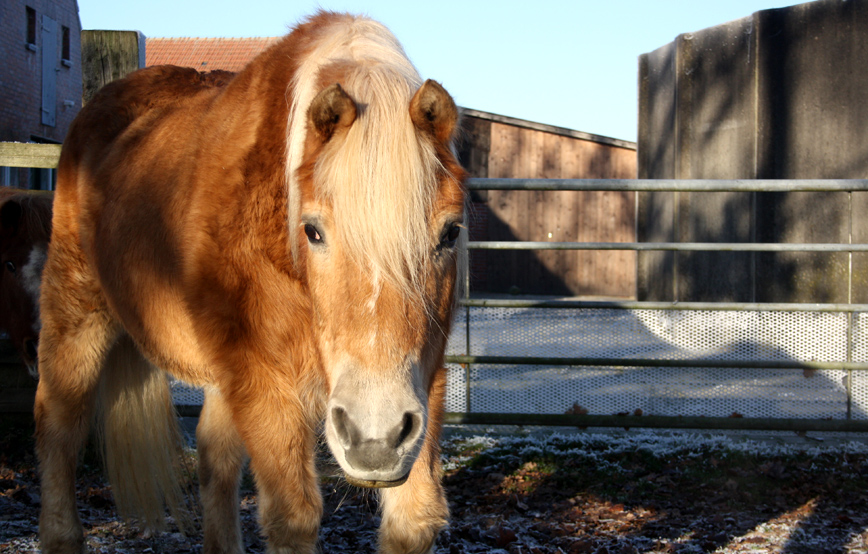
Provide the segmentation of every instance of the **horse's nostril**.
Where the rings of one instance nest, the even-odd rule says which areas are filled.
[[[346,449],[350,448],[353,443],[352,423],[349,420],[347,412],[342,407],[334,407],[332,410],[332,422],[334,429],[341,444]]]
[[[422,417],[417,413],[406,412],[404,415],[401,429],[394,446],[398,448],[407,441],[411,437],[415,438],[419,429],[420,429],[422,422],[421,423]]]

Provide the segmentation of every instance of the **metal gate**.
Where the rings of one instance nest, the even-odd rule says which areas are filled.
[[[448,375],[447,418],[449,422],[565,425],[586,426],[868,431],[868,333],[866,329],[868,304],[795,304],[667,302],[588,302],[568,300],[490,299],[471,297],[468,281],[448,347]],[[711,181],[470,179],[469,189],[608,191],[767,192],[847,192],[868,190],[867,180]],[[620,243],[470,242],[468,252],[481,249],[568,249],[755,252],[849,252],[868,252],[867,244],[691,243]]]

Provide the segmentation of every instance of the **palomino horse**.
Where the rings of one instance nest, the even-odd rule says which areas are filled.
[[[242,552],[237,493],[241,467],[248,455],[259,494],[260,521],[272,553],[309,553],[315,551],[322,504],[313,456],[320,429],[351,485],[381,488],[380,552],[428,552],[449,514],[440,481],[438,442],[444,404],[443,354],[451,320],[456,267],[455,245],[463,216],[463,172],[451,152],[458,111],[449,95],[436,82],[422,82],[394,37],[378,22],[346,15],[318,13],[236,75],[202,75],[188,68],[148,68],[105,87],[78,115],[66,140],[59,165],[52,237],[42,285],[42,334],[39,347],[40,377],[35,408],[42,491],[40,534],[43,553],[80,552],[84,543],[73,492],[76,461],[98,396],[105,425],[107,464],[118,509],[155,525],[180,493],[172,487],[170,446],[175,425],[164,372],[205,388],[205,401],[197,433],[205,552]]]
[[[20,357],[25,363],[31,375],[37,378],[37,348],[40,325],[38,306],[40,276],[45,260],[51,229],[52,194],[48,192],[0,188],[0,330],[7,333]]]

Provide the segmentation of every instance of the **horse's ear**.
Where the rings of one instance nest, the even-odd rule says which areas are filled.
[[[327,142],[338,131],[347,128],[355,121],[357,114],[355,103],[340,85],[336,83],[321,91],[312,101],[308,111],[308,118],[311,127],[323,142]]]
[[[23,213],[22,207],[18,201],[11,200],[4,203],[0,209],[0,229],[14,235],[17,231],[20,225]]]
[[[410,103],[410,113],[413,123],[422,131],[428,133],[441,142],[446,143],[451,140],[457,124],[458,116],[458,110],[452,98],[444,88],[438,83],[429,79],[420,88],[413,97]]]

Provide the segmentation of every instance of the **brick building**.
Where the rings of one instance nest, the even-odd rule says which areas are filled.
[[[71,122],[81,107],[82,85],[80,38],[81,30],[77,0],[4,0],[0,5],[0,113],[0,141],[62,143]],[[0,173],[0,185],[28,188],[51,188],[53,170],[24,170],[1,168]]]

